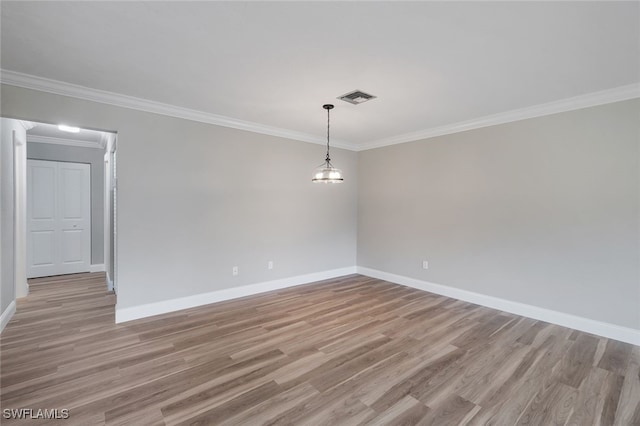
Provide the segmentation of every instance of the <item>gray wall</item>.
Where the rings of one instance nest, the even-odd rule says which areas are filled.
[[[359,265],[620,325],[640,329],[640,256],[639,99],[362,152],[334,151],[334,162],[348,174],[344,186],[312,185],[308,174],[324,158],[322,146],[198,123],[2,85],[2,115],[53,123],[72,120],[84,127],[118,131],[118,307],[133,306],[257,282],[354,265],[357,239],[357,261]],[[421,270],[422,258],[430,259],[430,270]],[[240,266],[240,277],[230,276],[233,265]],[[265,270],[268,259],[276,262],[274,271]]]
[[[89,148],[70,146],[28,142],[27,147],[27,159],[71,162],[82,163],[88,163],[91,167],[91,264],[102,264],[104,261],[103,250],[104,252],[104,150],[96,148]]]
[[[639,171],[640,100],[627,101],[367,151],[359,152],[358,221],[358,265],[619,325],[640,329]],[[429,270],[422,270],[422,259],[429,259]]]
[[[323,146],[210,125],[3,85],[1,103],[2,115],[51,123],[72,122],[84,127],[118,132],[117,268],[118,288],[118,307],[123,308],[259,282],[355,265],[356,242],[357,172],[357,153],[337,149],[332,151],[333,162],[345,171],[347,181],[341,185],[321,185],[310,183],[311,172],[325,158]],[[234,265],[240,266],[240,276],[233,277],[231,272]],[[275,268],[269,272],[266,267],[269,260],[275,261]]]

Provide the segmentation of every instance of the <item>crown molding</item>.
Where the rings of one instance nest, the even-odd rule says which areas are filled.
[[[386,146],[421,140],[496,125],[585,108],[632,99],[640,97],[640,84],[632,84],[611,89],[595,92],[551,102],[532,106],[455,123],[381,139],[360,145],[358,151],[362,151]]]
[[[7,70],[1,69],[0,74],[0,83],[30,89],[87,100],[100,103],[210,124],[305,142],[324,145],[327,141],[324,137],[237,119],[116,93]],[[353,151],[362,151],[392,145],[415,141],[537,117],[632,99],[640,97],[640,84],[633,84],[610,89],[500,113],[376,140],[362,144],[356,144],[348,141],[332,139],[332,146]]]
[[[0,82],[4,84],[87,100],[119,107],[137,110],[194,121],[263,134],[317,144],[327,144],[324,137],[233,118],[149,100],[92,88],[8,70],[0,69]],[[357,150],[357,145],[346,141],[332,139],[332,146],[350,150]]]
[[[42,136],[36,135],[27,135],[27,143],[33,143],[31,142],[40,143],[53,144],[71,146],[86,148],[104,149],[105,147],[101,142],[87,141],[69,139],[53,137]]]

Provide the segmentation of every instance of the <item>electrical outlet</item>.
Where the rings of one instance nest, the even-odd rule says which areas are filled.
[[[428,262],[427,260],[423,260],[422,264],[422,268],[426,270],[427,268],[428,270]]]
[[[268,268],[270,270],[272,270],[274,266],[274,265],[273,261],[268,261],[267,269]]]
[[[237,276],[239,273],[239,271],[238,266],[234,266],[232,270],[232,274],[233,276]]]

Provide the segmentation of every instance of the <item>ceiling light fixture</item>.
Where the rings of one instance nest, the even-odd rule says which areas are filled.
[[[58,125],[58,129],[62,131],[73,133],[77,133],[81,130],[80,129],[79,127],[74,127],[61,124],[62,125]]]
[[[325,162],[316,168],[313,175],[312,182],[317,183],[341,183],[344,181],[342,171],[334,167],[331,163],[329,149],[330,151],[330,110],[334,108],[334,105],[326,104],[322,107],[327,110],[327,150]]]

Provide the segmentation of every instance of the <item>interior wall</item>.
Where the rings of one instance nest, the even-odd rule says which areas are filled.
[[[2,85],[1,107],[3,115],[51,123],[71,122],[82,127],[118,131],[117,176],[117,241],[118,309],[283,278],[353,266],[356,259],[357,153],[339,149],[332,150],[332,160],[345,171],[346,181],[340,185],[321,185],[310,182],[312,170],[324,159],[324,146],[195,122],[10,86]],[[232,266],[239,266],[239,276],[232,276]],[[266,269],[269,260],[274,261],[274,270]]]
[[[29,142],[27,145],[27,159],[72,162],[90,164],[91,168],[90,177],[91,175],[91,264],[98,265],[104,263],[104,156],[104,150],[97,148],[90,148],[43,143]]]
[[[640,329],[640,150],[640,99],[631,100],[366,151],[359,152],[358,211],[358,265],[386,272],[632,328]],[[421,268],[424,259],[429,261],[427,270]]]
[[[640,198],[639,135],[640,100],[627,101],[356,153],[337,149],[331,157],[347,174],[346,184],[333,186],[311,184],[309,174],[324,156],[321,146],[120,108],[11,86],[2,86],[2,111],[9,116],[53,123],[71,120],[84,127],[118,131],[118,247],[119,307],[128,307],[356,264],[356,229],[358,265],[640,330]],[[275,261],[275,270],[266,270],[267,260]],[[238,265],[241,275],[232,277],[231,268]],[[422,259],[429,259],[429,270],[422,270]]]

